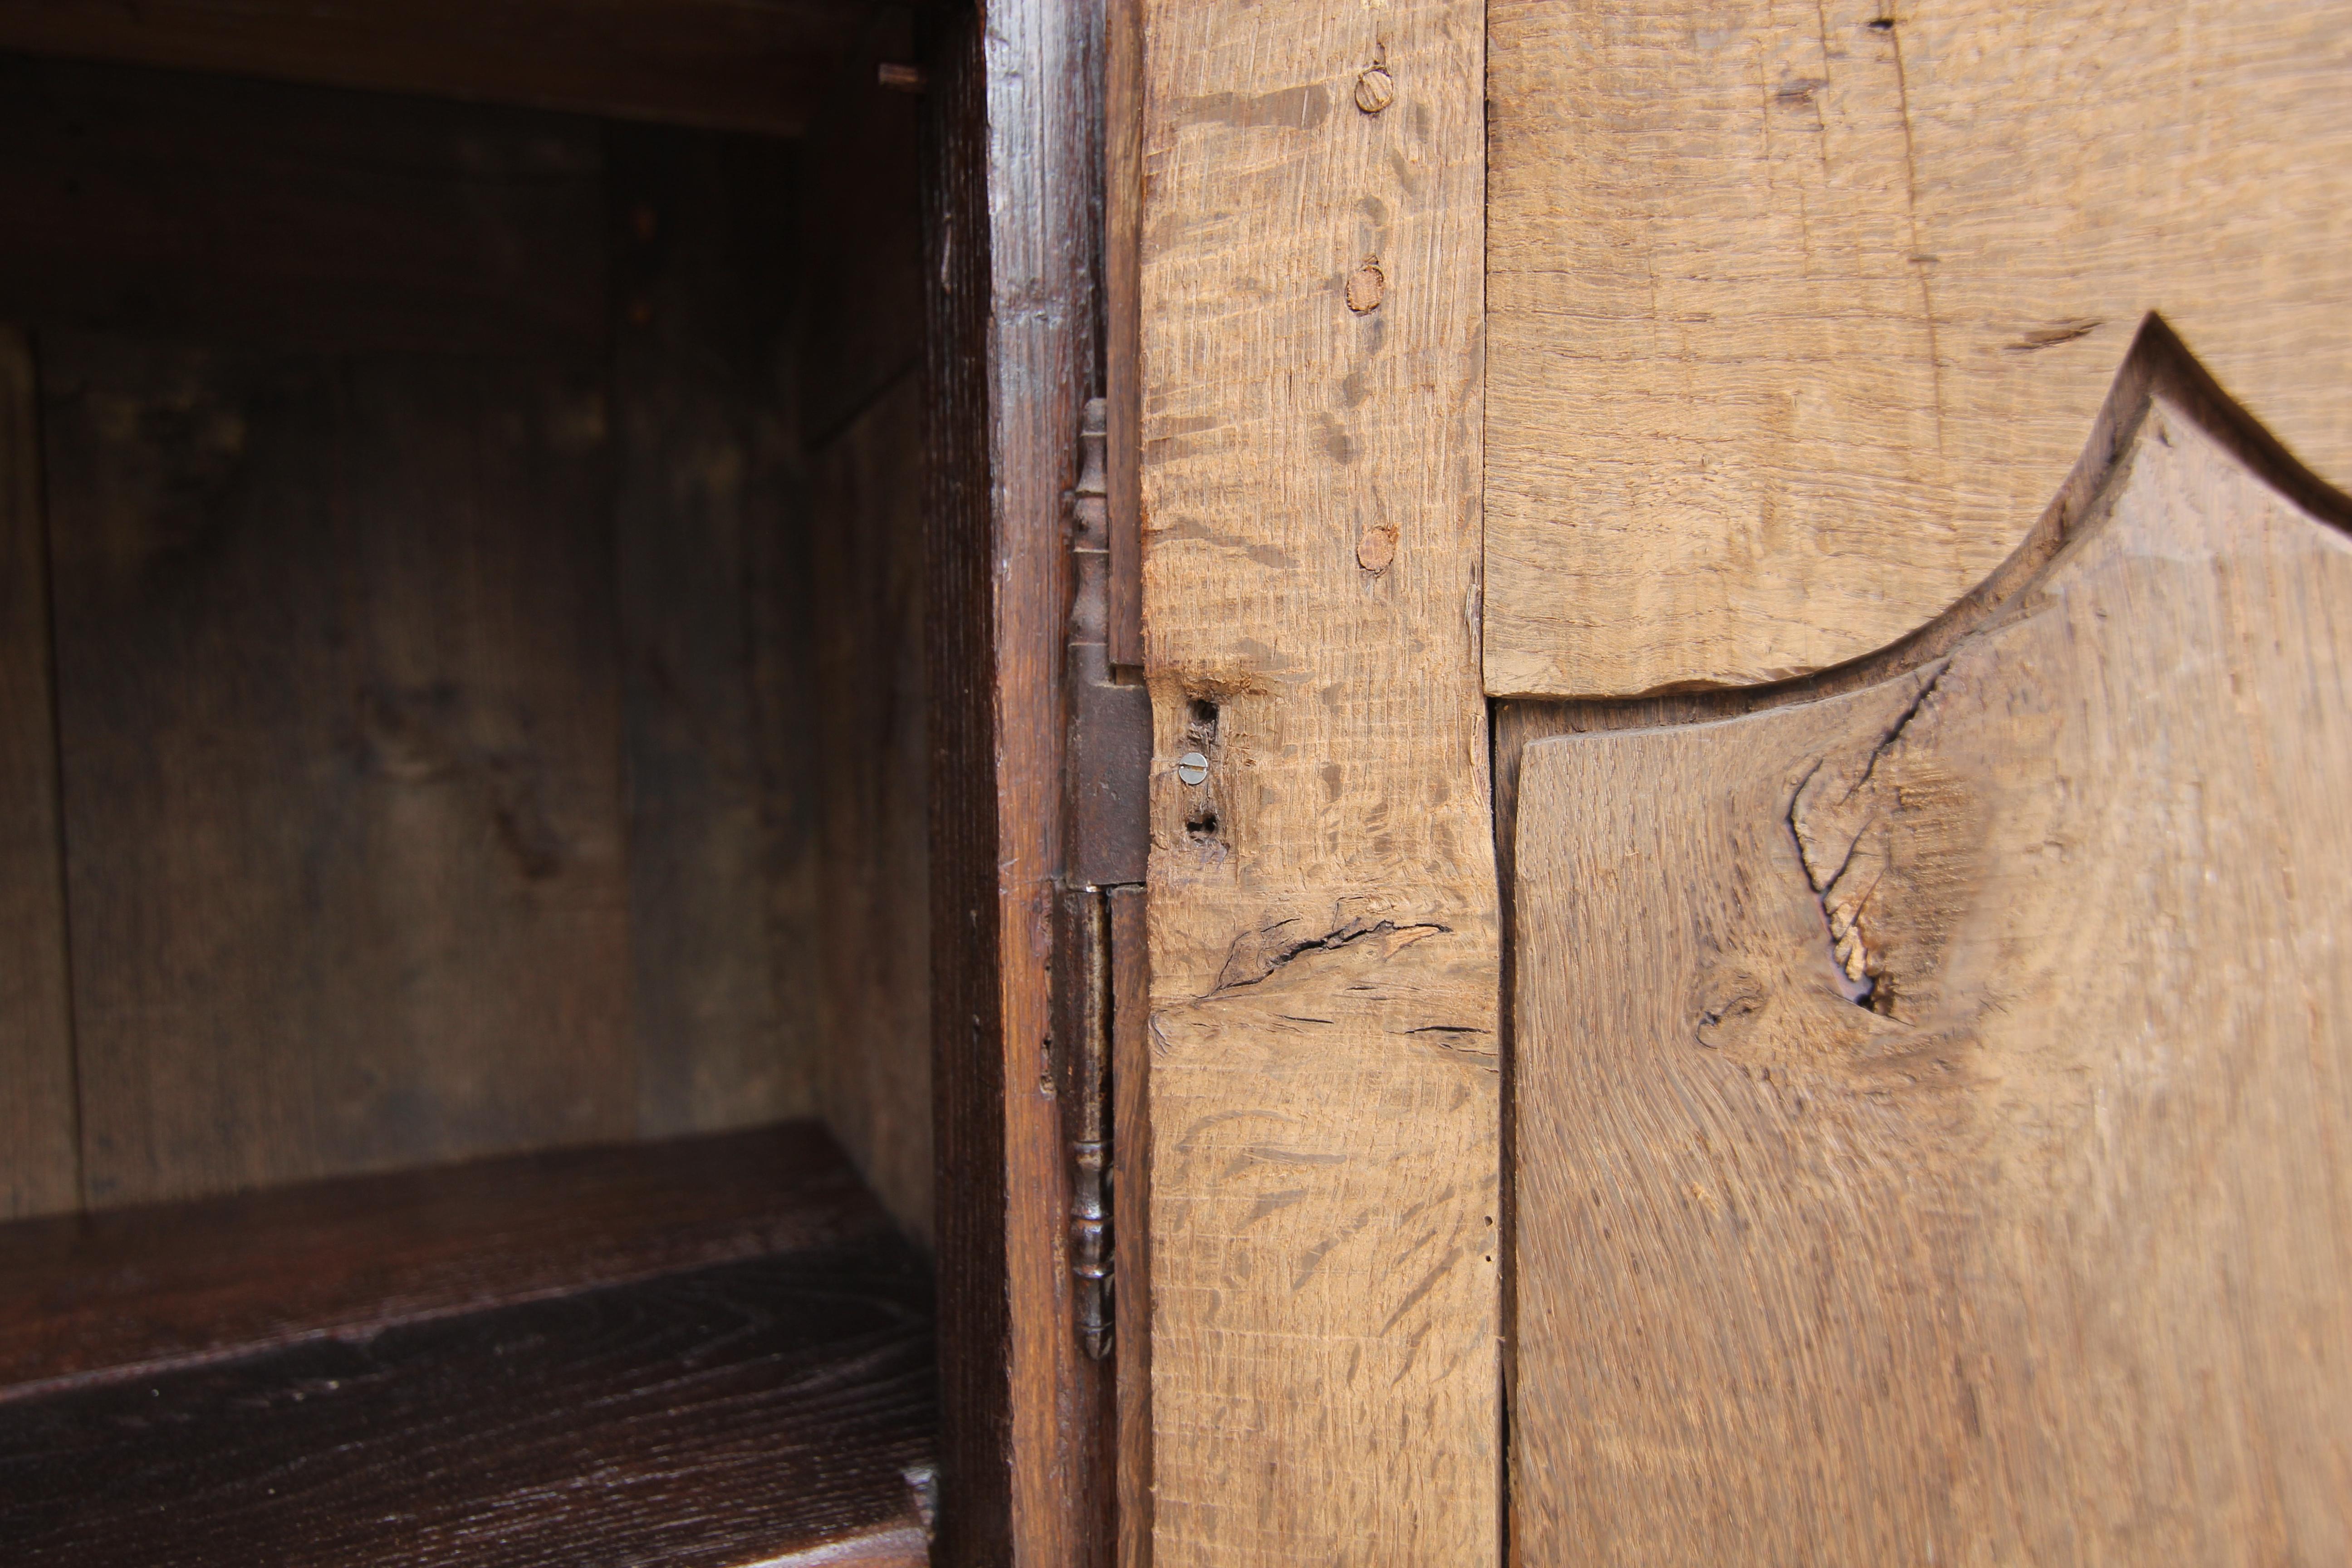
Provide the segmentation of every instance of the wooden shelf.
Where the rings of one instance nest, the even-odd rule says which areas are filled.
[[[801,1123],[754,1134],[512,1159],[194,1205],[0,1226],[0,1535],[13,1564],[640,1564],[702,1568],[787,1563],[922,1563],[927,1548],[916,1483],[931,1464],[933,1384],[928,1273],[819,1129]]]

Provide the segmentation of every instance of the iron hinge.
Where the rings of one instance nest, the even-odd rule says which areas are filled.
[[[1077,1331],[1087,1354],[1099,1360],[1111,1350],[1114,1223],[1112,1085],[1115,1036],[1125,1008],[1140,1007],[1143,998],[1119,995],[1118,973],[1141,973],[1140,965],[1114,963],[1115,929],[1140,930],[1139,907],[1149,852],[1148,772],[1153,744],[1148,690],[1127,671],[1113,670],[1107,656],[1111,563],[1106,489],[1106,405],[1097,398],[1087,404],[1080,432],[1080,470],[1070,506],[1071,598],[1064,671],[1067,707],[1065,868],[1056,952],[1064,1068],[1061,1086],[1070,1152],[1069,1252]]]

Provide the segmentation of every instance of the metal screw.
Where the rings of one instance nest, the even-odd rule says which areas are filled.
[[[1209,760],[1200,752],[1189,752],[1178,760],[1177,770],[1180,780],[1187,785],[1197,786],[1205,783],[1209,773]]]

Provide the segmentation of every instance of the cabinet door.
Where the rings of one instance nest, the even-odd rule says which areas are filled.
[[[1525,1563],[2336,1562],[2352,1551],[2352,1228],[2351,835],[2336,803],[2352,782],[2352,563],[2341,484],[2351,476],[2352,7],[2296,4],[1544,5],[1491,5],[1486,677],[1497,708],[1512,968],[1514,1318],[1509,1501],[1514,1552]]]
[[[2336,1561],[2352,1552],[2352,835],[2333,802],[2352,784],[2352,10],[2338,0],[1763,5],[1145,0],[1139,216],[1144,651],[1156,709],[1149,1061],[1150,1553],[1162,1562],[1570,1563]]]

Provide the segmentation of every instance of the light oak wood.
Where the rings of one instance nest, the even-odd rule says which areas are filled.
[[[39,475],[35,364],[27,339],[15,328],[0,327],[0,1219],[72,1209],[80,1197],[68,981],[46,543]]]
[[[1498,1545],[1496,906],[1476,635],[1479,530],[1483,5],[1465,0],[1406,0],[1381,7],[1158,0],[1147,7],[1141,281],[1145,648],[1157,723],[1150,889],[1152,1557],[1155,1566],[1494,1562]],[[1358,78],[1384,57],[1395,100],[1376,115],[1355,106]],[[1370,266],[1384,279],[1378,305],[1351,309],[1347,280]],[[1197,749],[1211,762],[1206,784],[1181,784],[1175,759]]]
[[[2344,949],[2352,894],[2352,556],[2342,500],[2167,396],[2122,431],[2121,456],[2050,563],[1940,657],[1852,690],[1723,721],[1536,741],[1519,771],[1515,888],[1517,1255],[1513,1544],[1524,1563],[2342,1562],[2352,1550],[2352,970]]]
[[[2336,0],[2011,4],[1978,0],[1562,5],[1498,0],[1492,6],[1486,671],[1490,691],[1574,697],[1781,679],[1857,657],[1903,636],[1972,586],[2018,543],[2068,468],[2138,322],[2159,310],[2218,377],[2305,462],[2339,484],[2352,478],[2352,8]]]

